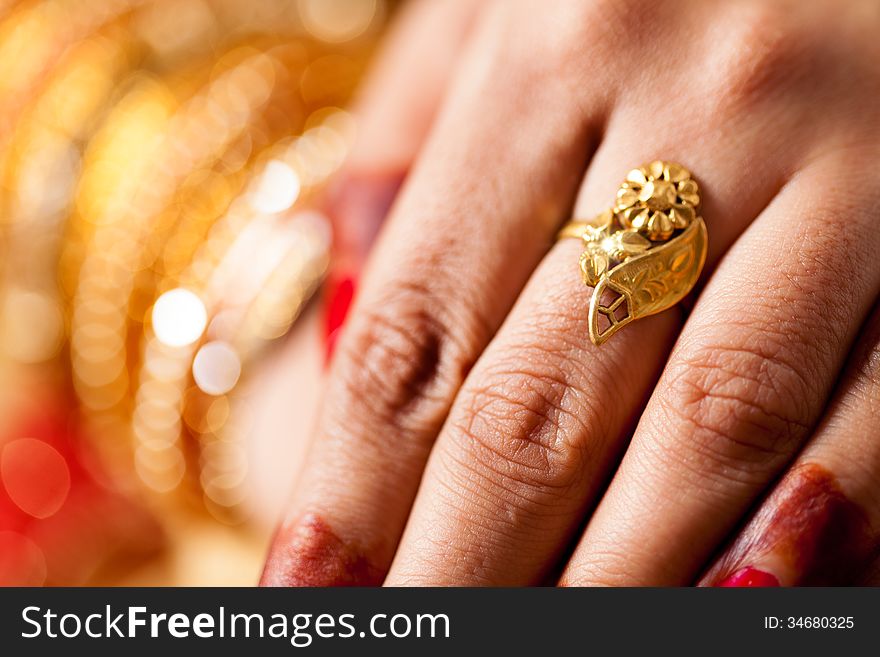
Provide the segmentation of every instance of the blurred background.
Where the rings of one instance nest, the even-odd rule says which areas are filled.
[[[310,406],[316,384],[307,380],[282,390],[253,384],[255,371],[269,368],[322,279],[330,259],[331,229],[312,201],[343,161],[358,126],[345,108],[393,8],[382,0],[0,0],[0,585],[254,585],[284,492],[275,482],[284,479],[287,457],[260,424],[266,403]],[[306,355],[320,363],[320,349]]]

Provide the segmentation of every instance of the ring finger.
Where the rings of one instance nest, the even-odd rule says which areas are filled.
[[[880,397],[880,306],[876,307],[869,325],[854,353],[838,391],[811,441],[729,548],[703,578],[704,583],[727,586],[772,585],[846,585],[862,574],[880,547],[880,493],[877,483],[880,472],[880,415],[877,410]]]

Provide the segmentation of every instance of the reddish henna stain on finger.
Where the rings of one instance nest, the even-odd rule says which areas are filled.
[[[873,558],[875,550],[870,525],[864,510],[842,492],[833,474],[818,464],[808,464],[791,471],[746,529],[741,538],[734,544],[724,563],[745,566],[759,561],[761,556],[770,554],[788,564],[794,574],[794,581],[786,583],[796,585],[847,584]]]
[[[383,578],[383,572],[374,566],[357,545],[343,541],[322,518],[312,513],[304,516],[296,523],[281,532],[275,541],[261,579],[261,586],[291,587],[368,586],[379,586]]]

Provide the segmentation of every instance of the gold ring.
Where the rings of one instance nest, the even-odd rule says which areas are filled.
[[[580,258],[580,267],[585,284],[593,289],[589,312],[589,332],[591,341],[599,346],[631,321],[666,310],[676,304],[694,288],[705,262],[708,241],[705,223],[698,214],[700,203],[699,188],[689,171],[680,165],[658,160],[632,170],[620,187],[613,207],[592,220],[571,220],[558,232],[558,239],[573,238],[582,240],[585,249]]]

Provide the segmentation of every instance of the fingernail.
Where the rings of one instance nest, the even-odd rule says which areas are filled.
[[[333,256],[333,269],[326,287],[324,335],[326,348],[325,367],[329,362],[357,286],[357,278],[363,267],[372,245],[405,177],[404,171],[366,173],[361,171],[349,171],[338,178],[325,197],[324,209],[332,224],[334,237]]]
[[[777,577],[769,573],[753,567],[745,567],[735,572],[715,585],[718,587],[779,587],[780,583]]]
[[[342,261],[342,265],[356,271],[366,258],[387,215],[405,177],[405,171],[377,172],[350,171],[338,177],[328,192],[324,202],[324,210],[333,227],[335,257]]]
[[[339,277],[332,281],[328,287],[325,309],[325,326],[326,364],[330,359],[335,348],[338,336],[347,316],[356,288],[355,278],[349,275]]]
[[[340,539],[324,520],[313,514],[304,517],[294,525],[282,531],[277,537],[260,582],[262,586],[285,587],[368,586],[379,586],[382,581],[382,573],[372,565],[363,553],[355,546]]]

